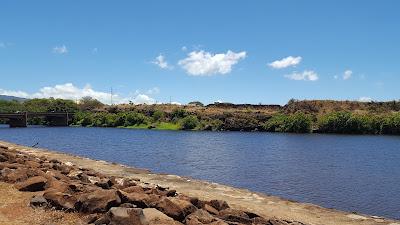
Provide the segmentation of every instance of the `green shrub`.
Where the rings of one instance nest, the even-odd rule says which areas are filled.
[[[183,118],[187,116],[187,112],[183,109],[177,108],[176,109],[175,108],[171,114],[172,120],[177,120]]]
[[[181,124],[181,129],[186,130],[191,130],[195,128],[199,125],[199,121],[197,117],[192,115],[189,115],[182,119]]]
[[[163,118],[164,120],[165,114],[163,111],[157,110],[153,113],[152,117],[153,119],[153,121],[158,122],[156,121],[161,121]]]
[[[144,114],[135,112],[130,112],[125,115],[125,121],[124,126],[131,126],[143,124],[147,124],[147,118]]]
[[[301,133],[307,133],[311,131],[312,124],[312,120],[310,116],[300,112],[290,115],[286,115],[278,114],[272,117],[262,126],[265,131],[276,132],[280,132]]]

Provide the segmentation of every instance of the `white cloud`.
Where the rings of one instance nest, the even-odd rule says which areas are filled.
[[[153,87],[155,88],[152,88],[146,91],[146,95],[147,94],[151,95],[158,94],[160,93],[160,89],[157,87]]]
[[[135,97],[134,98],[132,102],[135,104],[154,104],[156,103],[155,99],[152,98],[147,95],[143,94],[139,94]]]
[[[66,46],[64,45],[60,46],[57,46],[53,48],[53,53],[60,54],[64,54],[68,53],[68,50]]]
[[[151,62],[154,64],[158,66],[163,69],[172,69],[173,67],[169,65],[167,61],[166,61],[164,56],[161,53],[160,55],[156,57],[155,61]]]
[[[271,67],[275,69],[281,69],[286,68],[291,66],[295,66],[301,63],[302,57],[298,56],[298,57],[289,56],[280,60],[277,60],[273,62],[268,64]]]
[[[25,92],[21,91],[15,91],[0,89],[0,95],[15,96],[15,97],[28,98],[29,96],[29,94]]]
[[[372,98],[368,97],[360,97],[358,101],[363,102],[371,102],[374,100]]]
[[[187,48],[188,47],[184,46],[180,49],[183,51],[187,51]]]
[[[87,85],[82,88],[77,87],[71,83],[67,83],[65,84],[61,84],[50,87],[51,86],[41,88],[40,90],[34,93],[29,93],[22,91],[15,91],[0,89],[0,95],[6,95],[27,98],[51,98],[49,97],[57,98],[74,100],[78,100],[84,97],[89,96],[98,100],[106,104],[110,104],[111,100],[111,94],[108,92],[97,91],[93,89],[90,85]],[[124,97],[118,94],[113,94],[112,96],[114,104],[129,103],[127,102],[131,101],[135,104],[155,104],[156,100],[149,96],[138,91],[129,97]],[[159,88],[153,88],[148,91],[155,93]]]
[[[350,79],[353,73],[351,70],[346,70],[343,74],[343,80],[347,80]]]
[[[181,60],[177,63],[190,75],[199,76],[208,76],[218,74],[226,74],[231,72],[233,65],[237,64],[240,60],[246,58],[246,52],[244,51],[236,53],[229,50],[225,53],[213,54],[202,50],[200,51],[194,51],[189,53],[187,58]]]
[[[306,70],[301,73],[295,72],[292,73],[284,76],[287,78],[292,80],[296,80],[313,81],[317,81],[319,78],[317,73],[311,70]]]

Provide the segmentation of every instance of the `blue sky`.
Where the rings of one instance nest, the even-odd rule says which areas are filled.
[[[111,86],[115,94],[114,101],[121,102],[130,100],[138,103],[169,102],[170,98],[175,102],[186,103],[193,100],[199,100],[205,103],[220,101],[238,103],[271,103],[285,104],[290,98],[305,99],[393,100],[399,99],[400,67],[400,1],[344,1],[294,1],[161,1],[1,1],[0,13],[0,94],[10,94],[26,97],[61,97],[75,99],[87,94],[96,97],[107,103]]]

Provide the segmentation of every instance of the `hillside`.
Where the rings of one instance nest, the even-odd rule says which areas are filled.
[[[11,100],[19,101],[23,101],[27,100],[26,98],[22,98],[13,96],[4,95],[0,95],[0,100],[13,101]]]
[[[79,104],[71,100],[53,99],[33,99],[22,102],[8,101],[0,101],[0,112],[31,111],[36,112],[51,111],[58,112],[63,111],[76,112],[71,124],[79,126],[117,127],[151,129],[233,131],[257,131],[305,133],[310,132],[333,133],[368,134],[400,134],[400,101],[378,102],[339,101],[327,100],[306,100],[302,101],[292,100],[283,106],[277,105],[261,105],[218,103],[205,106],[200,104],[176,105],[170,104],[144,105],[125,104],[108,106],[94,99],[81,100]],[[30,124],[47,125],[46,118],[33,118],[28,121]]]

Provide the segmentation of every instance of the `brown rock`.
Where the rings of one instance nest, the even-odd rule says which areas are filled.
[[[118,189],[124,189],[132,186],[136,186],[136,182],[128,178],[111,177],[110,179],[112,186]]]
[[[56,179],[50,179],[47,184],[46,187],[46,189],[51,189],[55,190],[59,192],[66,193],[70,193],[71,191],[70,187],[69,189],[69,184],[65,183],[67,182],[60,181]]]
[[[219,212],[218,217],[226,221],[233,222],[235,222],[245,224],[251,224],[252,222],[248,215],[244,212],[240,210],[231,209],[230,207]]]
[[[208,202],[208,204],[219,211],[229,208],[229,206],[226,201],[220,200],[210,200],[212,201]]]
[[[177,225],[182,224],[172,219],[174,218],[169,217],[163,213],[158,210],[154,208],[145,208],[147,209],[143,209],[144,218],[144,222],[145,224],[154,225]]]
[[[13,170],[5,175],[4,178],[5,181],[8,182],[12,183],[26,181],[24,180],[28,179],[29,175],[32,175],[30,171],[28,169],[21,167],[16,168],[18,169]]]
[[[116,190],[104,190],[100,189],[90,192],[91,193],[86,193],[79,195],[78,200],[78,204],[77,209],[78,207],[79,211],[93,213],[103,212],[107,212],[111,207],[115,207],[120,205],[121,204],[121,200]]]
[[[218,219],[214,217],[206,211],[202,209],[198,209],[200,210],[197,210],[193,213],[189,215],[185,218],[185,223],[188,225],[194,225],[205,224],[209,224],[218,220]]]
[[[127,193],[134,193],[132,192],[139,193],[145,193],[142,187],[138,186],[132,186],[128,187],[121,190]]]
[[[25,164],[27,166],[33,168],[39,168],[40,166],[41,165],[37,162],[29,160],[30,161],[26,161]]]
[[[136,205],[140,208],[145,208],[149,207],[150,202],[150,196],[144,193],[133,192],[129,193],[122,191],[119,190],[118,193],[123,203],[131,203]]]
[[[109,222],[109,225],[148,225],[148,223],[145,223],[144,218],[143,210],[138,208],[127,208],[117,207],[113,207],[107,212],[106,216]]]
[[[52,168],[59,171],[63,174],[66,175],[70,173],[73,168],[64,164],[60,164],[56,163],[58,164],[53,164],[53,167]]]
[[[43,177],[39,176],[34,176],[36,177],[32,177],[23,182],[16,184],[15,187],[20,191],[28,191],[30,192],[43,191],[47,182],[47,179]]]
[[[48,203],[46,199],[42,196],[33,196],[31,200],[30,201],[30,206],[35,208],[38,207],[46,207]]]
[[[51,206],[57,209],[62,210],[71,211],[75,211],[75,208],[77,203],[77,199],[73,196],[72,195],[56,191],[57,190],[47,190],[43,195],[44,198],[48,201]]]
[[[105,178],[101,178],[93,176],[88,176],[88,179],[90,183],[95,185],[104,189],[110,189],[110,188],[112,185],[111,181],[110,180],[110,179]]]
[[[16,154],[13,152],[8,151],[4,151],[0,153],[0,155],[3,157],[1,157],[3,161],[3,162],[8,161],[10,163],[12,163],[16,161]]]
[[[185,217],[197,210],[197,208],[192,204],[188,201],[183,200],[175,198],[167,197],[165,197],[155,204],[155,208],[156,208],[162,212],[176,220],[181,221],[182,221],[186,218]]]
[[[11,169],[16,169],[22,166],[22,165],[15,163],[2,162],[1,164],[0,162],[0,169],[8,168]]]
[[[305,224],[300,222],[294,221],[282,220],[274,219],[270,219],[264,224],[269,225],[305,225]]]
[[[213,207],[207,204],[205,204],[203,208],[205,210],[209,213],[214,215],[218,215],[219,212]]]
[[[44,176],[47,178],[54,178],[58,180],[67,181],[71,180],[70,179],[70,178],[58,171],[54,170],[48,170],[46,171]]]
[[[0,155],[0,162],[4,162],[8,161],[8,159],[5,155],[1,154]]]
[[[177,198],[191,202],[192,204],[198,208],[199,208],[199,209],[204,207],[205,202],[200,200],[196,197],[189,197],[185,195],[178,195]]]

